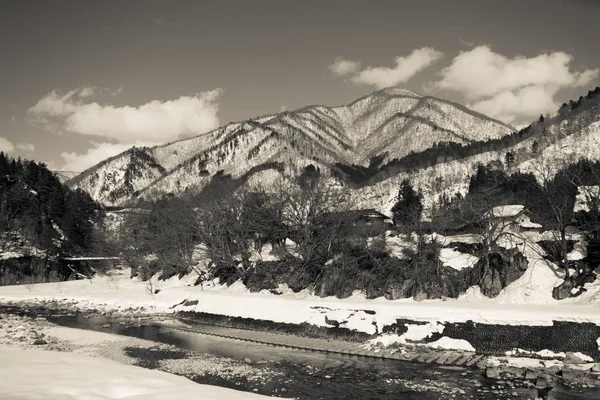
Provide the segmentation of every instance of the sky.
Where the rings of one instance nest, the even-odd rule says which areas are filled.
[[[125,0],[117,1],[65,0],[2,0],[0,28],[0,150],[13,156],[44,162],[53,170],[81,171],[132,146],[154,145],[204,133],[221,125],[261,115],[317,104],[339,106],[385,86],[398,86],[423,94],[455,101],[519,128],[543,114],[553,113],[564,102],[577,98],[600,84],[600,56],[596,32],[600,17],[600,0],[421,0],[417,1],[365,0]]]

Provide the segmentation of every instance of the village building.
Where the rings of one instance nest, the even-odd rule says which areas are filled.
[[[530,232],[539,233],[542,228],[541,224],[531,221],[531,214],[525,209],[523,205],[505,205],[492,208],[489,212],[484,215],[484,219],[489,221],[493,225],[499,227],[505,231],[510,231],[516,233]]]

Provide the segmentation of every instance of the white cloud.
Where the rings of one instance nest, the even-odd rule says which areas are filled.
[[[335,75],[340,76],[344,76],[355,73],[359,69],[360,63],[355,61],[348,60],[338,57],[335,62],[328,67]]]
[[[118,87],[117,89],[112,91],[111,94],[111,96],[115,96],[123,92],[123,87]]]
[[[85,87],[73,90],[62,95],[54,91],[45,96],[34,106],[27,111],[30,115],[40,120],[49,129],[56,125],[56,119],[60,122],[60,127],[67,131],[82,135],[97,136],[115,140],[121,143],[132,144],[139,141],[161,143],[177,139],[183,135],[198,134],[217,128],[219,124],[217,100],[222,91],[218,89],[201,93],[191,96],[182,96],[176,100],[160,101],[156,100],[136,107],[129,106],[117,107],[110,105],[102,105],[96,102],[83,102],[86,98],[98,92],[96,88]]]
[[[470,41],[459,38],[459,42],[465,46],[470,47],[476,46],[475,45],[475,43]]]
[[[132,144],[92,143],[92,147],[88,149],[85,153],[64,152],[60,155],[64,163],[58,170],[81,172],[108,158],[123,152],[132,147]]]
[[[579,73],[577,78],[574,84],[574,86],[580,87],[589,85],[592,82],[600,75],[600,69],[587,69],[580,73]]]
[[[559,108],[559,104],[552,98],[559,88],[555,87],[536,86],[534,85],[525,87],[512,91],[504,91],[486,99],[469,104],[469,107],[486,115],[492,116],[510,124],[518,123],[519,117],[536,117]]]
[[[357,73],[352,79],[353,83],[371,85],[379,88],[383,88],[400,84],[405,83],[422,70],[432,65],[443,57],[443,53],[429,47],[422,48],[413,50],[409,55],[395,58],[396,65],[392,68],[386,67],[369,67]]]
[[[28,152],[32,152],[35,150],[35,146],[33,144],[27,143],[20,143],[16,145],[16,147],[17,149]]]
[[[5,153],[10,153],[14,151],[14,146],[11,141],[3,137],[0,137],[0,151],[4,152]]]
[[[80,88],[78,92],[79,97],[83,98],[92,96],[98,93],[99,89],[95,87],[87,86],[83,86],[85,87]]]
[[[453,60],[451,64],[440,72],[441,79],[432,85],[436,89],[444,89],[462,94],[469,103],[469,107],[507,122],[522,121],[543,114],[555,111],[559,104],[553,98],[559,90],[569,87],[579,87],[588,85],[600,75],[600,69],[586,69],[582,71],[572,71],[570,67],[573,57],[565,52],[547,53],[528,58],[523,56],[509,58],[501,54],[495,53],[487,46],[479,46],[467,51],[460,52]]]

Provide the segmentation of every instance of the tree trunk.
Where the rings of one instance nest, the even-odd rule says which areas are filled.
[[[560,263],[565,272],[565,279],[569,279],[569,271],[567,259],[567,248],[566,229],[562,226],[560,230],[561,240]]]

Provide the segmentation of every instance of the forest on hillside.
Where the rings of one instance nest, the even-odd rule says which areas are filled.
[[[582,96],[576,101],[572,100],[568,103],[563,103],[554,117],[550,118],[540,116],[538,120],[523,128],[508,135],[495,139],[474,141],[464,144],[451,141],[441,141],[423,151],[411,153],[399,159],[395,158],[383,164],[385,154],[372,158],[369,166],[336,164],[331,167],[331,174],[357,187],[372,185],[403,172],[415,171],[433,166],[437,164],[463,159],[487,152],[507,152],[514,165],[525,160],[521,156],[507,149],[513,148],[520,143],[533,138],[530,154],[537,154],[543,150],[544,143],[548,141],[548,131],[549,127],[567,120],[572,123],[580,115],[591,107],[598,107],[598,98],[600,98],[600,86]]]
[[[286,284],[295,291],[308,288],[321,296],[349,297],[355,290],[364,291],[369,298],[384,296],[390,299],[411,297],[420,298],[456,297],[477,284],[484,294],[493,297],[503,288],[521,276],[527,267],[527,259],[516,249],[502,248],[501,242],[505,233],[501,222],[492,224],[485,216],[496,206],[520,204],[532,220],[554,235],[550,239],[539,243],[546,251],[546,258],[566,272],[565,286],[558,290],[554,297],[565,298],[593,278],[600,259],[600,210],[597,190],[583,193],[588,209],[576,211],[575,204],[583,189],[600,185],[600,163],[583,160],[566,167],[556,175],[541,181],[531,174],[508,173],[501,161],[477,167],[471,179],[467,195],[443,198],[434,207],[429,218],[424,218],[422,195],[406,179],[400,186],[391,222],[369,210],[357,211],[354,206],[353,191],[346,188],[329,186],[315,166],[308,166],[295,182],[281,182],[268,190],[239,187],[221,176],[199,195],[169,196],[143,204],[143,208],[129,214],[122,227],[121,238],[125,259],[135,275],[147,279],[159,272],[162,279],[195,271],[199,274],[198,285],[216,278],[228,285],[240,279],[252,291],[268,290],[276,291],[279,284]],[[480,239],[478,243],[450,243],[451,248],[473,255],[479,260],[474,267],[458,271],[440,262],[441,243],[435,240],[435,233],[445,235],[467,233]],[[573,242],[569,237],[569,228],[583,232],[589,246],[586,259],[575,262],[567,261],[567,253],[573,249]],[[401,254],[391,251],[389,242],[407,243]],[[260,254],[266,244],[271,252],[265,256]],[[372,214],[376,217],[365,222],[365,217]]]
[[[45,164],[32,161],[12,158],[0,152],[0,250],[3,254],[0,260],[0,284],[19,282],[26,276],[36,276],[38,280],[49,279],[52,274],[54,279],[64,279],[65,271],[59,271],[60,260],[63,256],[82,254],[94,250],[95,244],[102,241],[98,236],[102,234],[96,227],[100,225],[104,214],[101,206],[91,199],[88,193],[80,189],[72,190],[60,183],[56,175],[47,168]]]

